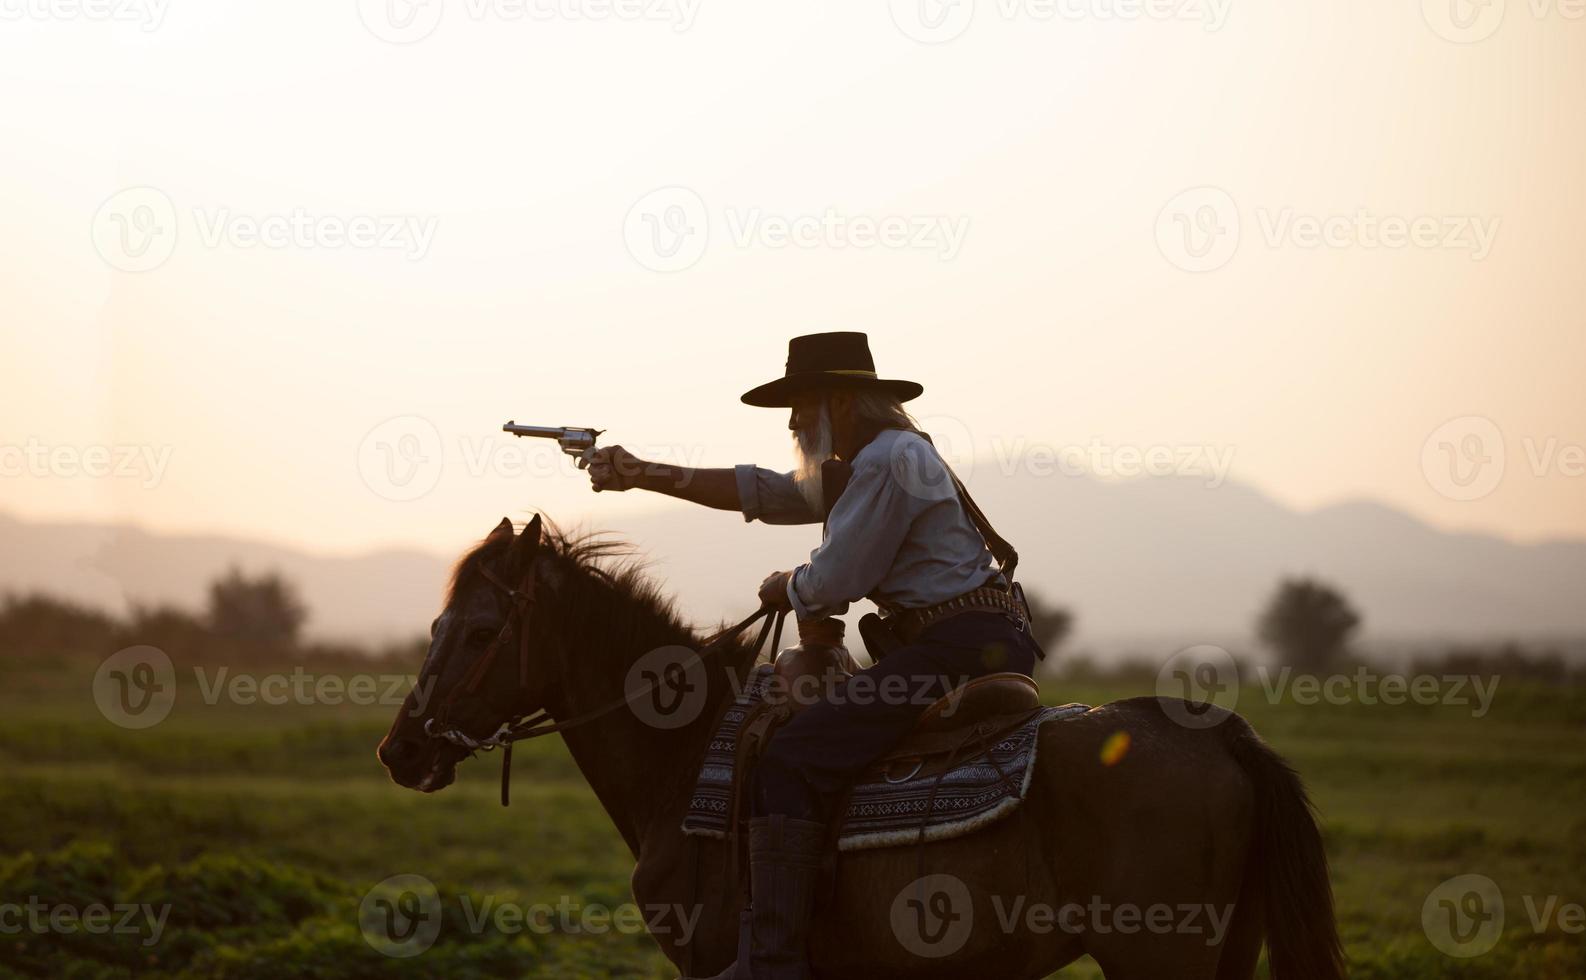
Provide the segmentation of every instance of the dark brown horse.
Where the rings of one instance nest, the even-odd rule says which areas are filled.
[[[1028,799],[1011,816],[969,835],[937,843],[844,853],[812,926],[811,957],[819,976],[830,978],[1040,978],[1089,953],[1111,980],[1245,980],[1254,976],[1263,941],[1277,980],[1331,980],[1345,975],[1322,841],[1298,776],[1235,714],[1205,729],[1180,726],[1157,699],[1137,697],[1044,725]],[[542,531],[538,517],[519,535],[506,519],[458,565],[417,687],[379,746],[378,757],[398,784],[431,793],[450,784],[467,750],[427,733],[444,704],[444,727],[483,741],[506,722],[540,709],[562,722],[627,697],[641,657],[663,648],[700,648],[702,643],[637,571],[602,567],[612,546]],[[659,725],[647,710],[627,706],[561,732],[570,753],[637,860],[631,886],[639,906],[703,909],[697,928],[686,947],[672,934],[654,936],[678,969],[708,976],[728,964],[738,945],[738,911],[724,843],[684,835],[680,829],[707,740],[753,660],[749,644],[734,639],[694,666],[696,709],[687,723]],[[532,585],[533,603],[514,615],[517,583]],[[1129,735],[1128,752],[1118,759],[1119,732]]]

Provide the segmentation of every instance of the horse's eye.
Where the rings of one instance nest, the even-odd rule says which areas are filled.
[[[485,628],[476,628],[469,633],[468,640],[469,644],[475,646],[486,646],[494,639],[495,631]]]

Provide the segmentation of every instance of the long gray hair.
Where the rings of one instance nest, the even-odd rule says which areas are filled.
[[[829,392],[821,392],[814,424],[799,427],[793,434],[796,464],[794,477],[799,490],[814,513],[825,516],[825,505],[821,477],[821,464],[834,455]],[[899,398],[879,391],[857,390],[851,392],[855,420],[861,428],[879,431],[892,428],[918,432],[917,421],[905,410]]]

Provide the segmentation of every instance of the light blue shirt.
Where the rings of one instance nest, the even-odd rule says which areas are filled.
[[[789,584],[790,599],[799,618],[834,616],[846,613],[849,603],[867,597],[886,611],[930,606],[1002,578],[982,537],[964,511],[943,460],[932,445],[915,432],[891,428],[880,433],[855,456],[851,480],[827,519],[822,544],[812,552],[809,561],[795,569]],[[819,523],[821,519],[802,496],[791,473],[782,474],[748,464],[736,467],[740,505],[746,520],[775,524]]]

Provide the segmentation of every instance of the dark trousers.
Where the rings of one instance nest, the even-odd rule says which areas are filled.
[[[1028,630],[999,613],[965,612],[932,625],[913,643],[895,650],[878,663],[853,675],[830,699],[809,706],[775,733],[756,767],[752,808],[754,816],[781,815],[799,819],[829,821],[835,800],[853,779],[903,739],[930,705],[966,681],[994,672],[1033,673],[1039,649]]]

